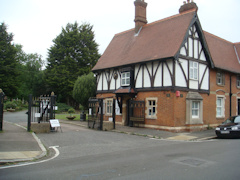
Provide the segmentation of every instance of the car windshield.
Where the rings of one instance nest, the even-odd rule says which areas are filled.
[[[231,117],[227,119],[227,120],[223,122],[223,124],[236,123],[240,123],[240,116],[234,116],[236,117]]]

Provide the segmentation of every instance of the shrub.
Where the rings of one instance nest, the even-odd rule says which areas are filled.
[[[9,101],[4,104],[6,110],[7,109],[16,109],[17,105],[16,103],[12,101]]]
[[[73,115],[71,114],[75,113],[75,110],[73,108],[69,108],[71,109],[68,109],[68,113],[69,113],[71,117]]]

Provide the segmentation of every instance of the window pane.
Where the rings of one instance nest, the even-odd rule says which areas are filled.
[[[150,102],[152,101],[149,101],[149,105],[150,107],[152,103]]]
[[[154,106],[152,111],[154,116],[155,114],[155,107]]]
[[[152,110],[153,109],[149,108],[149,113],[150,117],[152,114]]]

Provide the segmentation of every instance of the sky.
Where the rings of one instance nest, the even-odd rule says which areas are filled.
[[[48,56],[48,49],[53,45],[53,41],[61,32],[62,28],[66,27],[67,23],[73,23],[77,21],[80,25],[85,22],[92,24],[95,35],[95,40],[99,46],[99,53],[102,55],[115,34],[134,28],[134,17],[135,13],[134,0],[0,0],[0,23],[5,23],[8,28],[8,33],[13,33],[14,37],[13,42],[16,44],[22,44],[24,53],[36,53],[43,56],[43,60],[46,60]],[[240,0],[194,0],[198,7],[198,15],[203,30],[213,34],[231,42],[240,42]],[[178,14],[178,11],[184,0],[144,0],[148,3],[147,10],[147,21],[149,23],[174,15]]]

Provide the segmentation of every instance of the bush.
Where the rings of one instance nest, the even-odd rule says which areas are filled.
[[[58,110],[55,111],[55,113],[60,113],[69,111],[67,110],[71,108],[72,108],[72,107],[64,103],[56,103],[56,106],[58,106]]]
[[[17,105],[14,101],[9,101],[4,104],[6,110],[7,109],[16,109]]]
[[[75,113],[75,110],[73,108],[69,108],[71,109],[68,109],[68,113],[69,113],[71,117],[73,115],[71,114]]]

